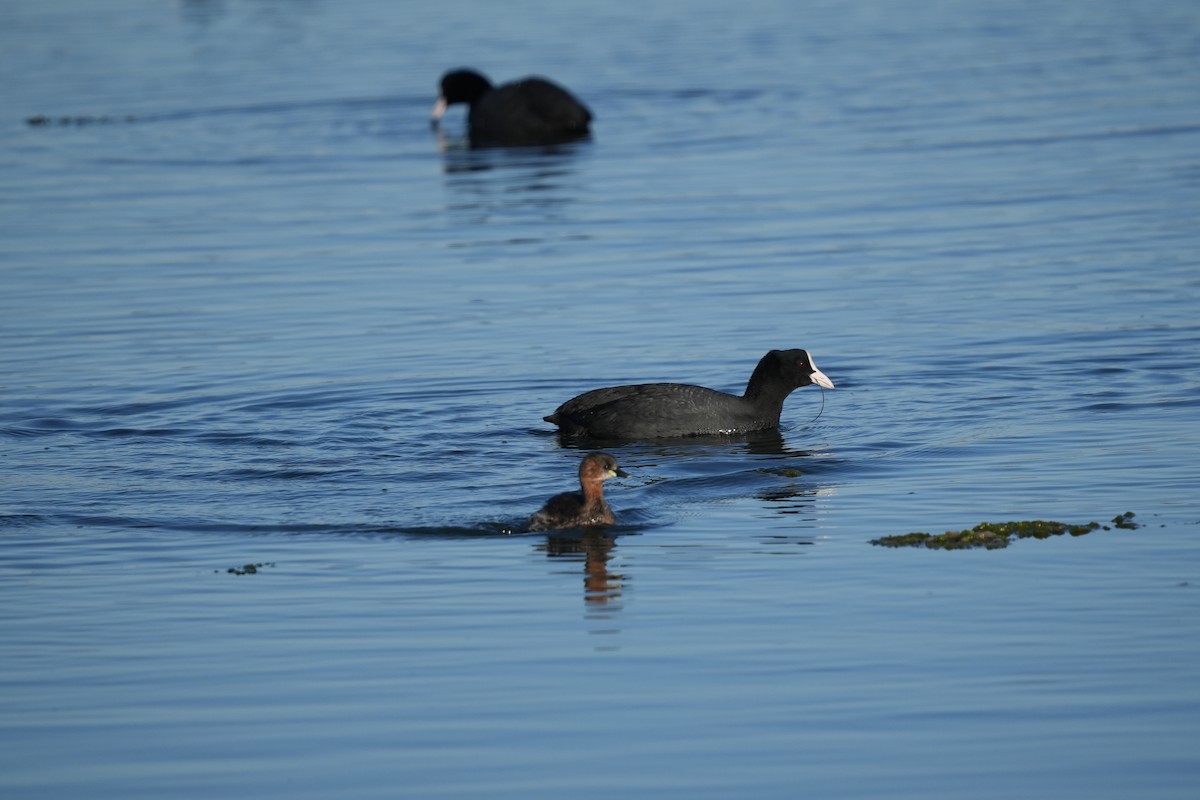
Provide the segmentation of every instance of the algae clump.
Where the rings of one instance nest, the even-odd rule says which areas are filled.
[[[979,548],[992,549],[1006,548],[1013,539],[1033,538],[1042,539],[1066,534],[1081,536],[1101,528],[1108,530],[1110,526],[1092,522],[1081,524],[1069,524],[1055,521],[1039,520],[994,523],[984,522],[970,529],[934,534],[919,532],[883,537],[871,540],[871,544],[886,547],[920,547],[950,550]],[[1135,529],[1140,526],[1134,520],[1134,512],[1127,512],[1112,519],[1112,526],[1123,529]]]

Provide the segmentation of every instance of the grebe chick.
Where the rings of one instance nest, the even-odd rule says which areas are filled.
[[[436,126],[448,106],[458,103],[468,103],[468,134],[471,146],[520,146],[553,145],[588,137],[592,114],[588,108],[564,88],[544,78],[529,77],[496,87],[483,75],[471,69],[459,69],[445,73],[440,82],[439,96],[431,116],[431,123]]]
[[[614,439],[655,439],[711,434],[737,434],[777,428],[784,401],[795,389],[814,384],[832,390],[834,383],[817,368],[806,350],[771,350],[758,362],[742,397],[698,386],[669,383],[638,384],[592,390],[563,403],[555,412],[543,419],[558,426],[562,434]]]
[[[538,531],[614,524],[615,518],[603,496],[602,481],[614,477],[627,477],[627,473],[619,468],[613,456],[602,452],[594,452],[587,455],[580,464],[579,473],[581,492],[565,492],[551,497],[542,508],[531,516],[528,526],[529,531]]]

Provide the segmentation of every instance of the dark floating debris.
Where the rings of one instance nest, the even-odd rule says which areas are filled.
[[[268,562],[264,563],[253,563],[247,564],[241,567],[230,567],[224,571],[228,574],[239,575],[256,574],[261,570],[265,568],[272,568],[275,566],[274,562]],[[220,570],[214,570],[214,572],[220,572]]]
[[[1112,521],[1113,527],[1120,529],[1136,529],[1140,527],[1139,523],[1133,521],[1134,512],[1125,512],[1124,514],[1114,517]]]
[[[131,115],[121,116],[68,116],[52,117],[44,115],[37,115],[26,118],[26,123],[32,127],[63,126],[61,127],[96,125],[123,123],[130,123],[136,121],[136,117]]]
[[[1053,521],[1038,520],[995,523],[984,522],[968,530],[950,531],[937,535],[921,532],[890,536],[872,540],[870,544],[886,547],[920,547],[949,550],[981,548],[990,549],[1003,549],[1014,539],[1032,538],[1041,539],[1067,534],[1081,536],[1098,529],[1111,530],[1112,527],[1131,530],[1139,528],[1134,512],[1126,512],[1111,519],[1111,525],[1102,525],[1096,522],[1076,525]]]

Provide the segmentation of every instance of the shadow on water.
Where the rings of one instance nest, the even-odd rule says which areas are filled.
[[[444,171],[448,174],[491,171],[496,169],[536,167],[557,163],[564,165],[583,154],[589,147],[590,139],[552,145],[513,147],[478,147],[470,145],[465,136],[447,136],[440,131],[436,131],[437,146],[444,159]]]
[[[464,136],[447,136],[438,129],[436,133],[437,147],[443,158],[443,171],[449,177],[448,186],[458,189],[498,191],[508,196],[514,193],[545,193],[567,188],[566,179],[575,174],[575,161],[586,152],[589,144],[587,140],[555,145],[523,147],[471,147]],[[475,180],[488,177],[487,181]],[[493,173],[489,177],[482,173]]]
[[[630,448],[639,453],[657,453],[665,459],[707,451],[740,452],[753,455],[802,456],[810,454],[788,446],[780,430],[774,429],[737,434],[718,434],[658,439],[604,439],[583,435],[570,435],[560,431],[553,434],[557,437],[560,448],[577,450],[594,450]]]
[[[586,144],[575,143],[544,147],[498,148],[469,148],[464,144],[440,147],[443,157],[443,168],[449,188],[472,193],[497,194],[511,200],[513,194],[549,195],[571,190],[569,180],[576,172],[576,162]]]
[[[521,224],[521,236],[511,236],[505,241],[542,241],[546,239],[588,239],[592,237],[575,229],[565,230],[544,225],[564,220],[564,209],[574,203],[584,192],[578,181],[577,162],[587,150],[587,141],[541,147],[469,148],[464,139],[445,140],[439,136],[446,186],[451,197],[446,210],[461,217],[461,222],[471,226],[500,228]],[[471,238],[453,246],[475,247],[480,243]]]

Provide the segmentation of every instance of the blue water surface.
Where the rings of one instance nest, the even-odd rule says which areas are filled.
[[[0,794],[15,798],[505,797],[1193,798],[1200,776],[1200,6],[1180,0],[825,2],[510,4],[209,0],[51,1],[0,8],[0,452]],[[541,419],[566,398],[595,387],[665,379],[739,392],[763,352],[803,346],[838,388],[797,390],[777,435],[611,445],[628,478],[606,484],[619,524],[603,531],[524,534],[521,523],[549,496],[572,487],[581,451]],[[442,70],[466,65],[502,80],[543,73],[570,87],[596,112],[594,139],[551,149],[468,150],[457,107],[434,132],[427,121]],[[1129,510],[1142,526],[959,552],[874,547],[876,537],[1028,518],[1104,523]]]

